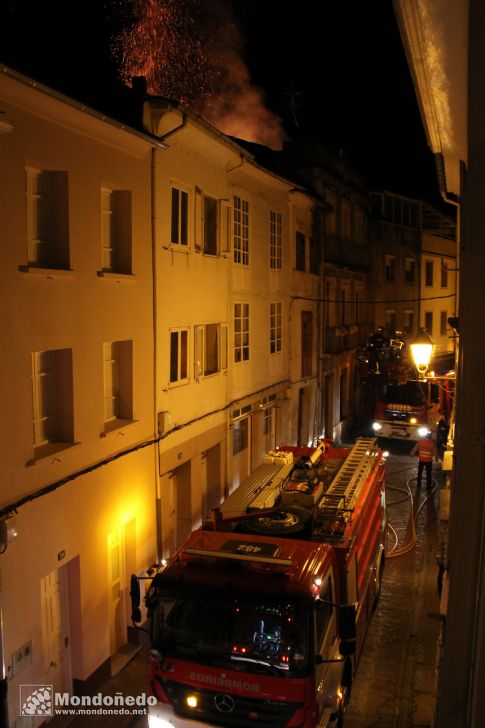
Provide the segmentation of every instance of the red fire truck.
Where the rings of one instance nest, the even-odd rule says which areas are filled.
[[[434,365],[426,379],[408,379],[402,383],[386,380],[376,388],[375,409],[373,427],[375,434],[382,438],[416,440],[431,432],[435,435],[440,419],[448,424],[453,405],[455,375],[450,363],[452,354],[447,353],[440,359],[435,356]]]
[[[149,728],[206,725],[304,728],[342,725],[344,709],[369,623],[379,592],[384,561],[385,505],[384,484],[384,460],[375,438],[359,438],[351,449],[335,447],[327,441],[314,448],[284,446],[266,456],[262,465],[223,502],[211,522],[196,530],[165,565],[158,568],[146,592],[151,638],[151,688],[158,702],[149,709]],[[135,621],[141,619],[134,597]]]

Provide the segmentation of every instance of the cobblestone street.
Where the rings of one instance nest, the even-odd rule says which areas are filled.
[[[436,554],[444,537],[445,523],[439,522],[439,484],[441,475],[439,468],[433,473],[438,485],[431,493],[425,487],[417,488],[415,480],[409,483],[414,500],[414,514],[420,509],[416,522],[416,544],[408,553],[392,558],[392,552],[397,539],[390,529],[387,541],[387,558],[380,600],[370,626],[345,718],[345,728],[426,728],[433,725],[435,690],[435,669],[440,625]],[[409,543],[413,536],[410,524],[410,498],[394,488],[406,488],[406,482],[416,476],[416,460],[405,453],[403,445],[398,448],[401,454],[391,455],[388,460],[387,495],[389,524],[395,529],[398,541],[396,551]]]

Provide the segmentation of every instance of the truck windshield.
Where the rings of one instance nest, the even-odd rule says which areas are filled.
[[[385,390],[382,400],[385,404],[392,404],[421,406],[426,403],[425,395],[419,382],[409,381],[404,384],[398,385],[388,385]]]
[[[309,645],[309,632],[307,615],[303,605],[285,598],[270,595],[217,590],[184,585],[159,585],[157,600],[152,609],[152,643],[163,655],[248,672],[292,677],[308,669]]]

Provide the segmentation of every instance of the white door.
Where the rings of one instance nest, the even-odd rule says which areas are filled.
[[[46,682],[53,685],[55,692],[64,692],[70,690],[70,650],[67,585],[65,579],[65,571],[61,569],[56,569],[41,579],[40,585],[41,589],[41,611],[44,661],[46,673]]]

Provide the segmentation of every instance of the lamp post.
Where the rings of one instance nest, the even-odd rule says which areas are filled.
[[[433,341],[424,329],[421,328],[415,338],[410,344],[411,354],[420,378],[423,378],[427,371],[430,363],[433,347]]]

